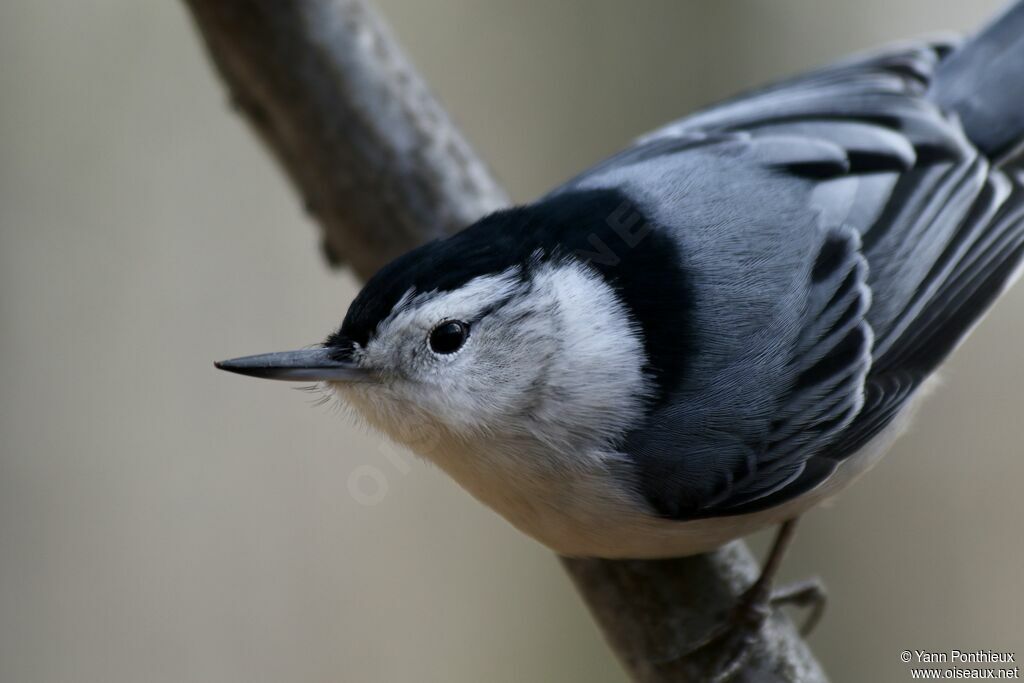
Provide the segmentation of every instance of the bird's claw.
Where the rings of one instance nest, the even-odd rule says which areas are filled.
[[[822,581],[817,576],[786,585],[773,591],[770,598],[771,607],[793,606],[807,610],[807,616],[801,625],[799,631],[802,636],[806,636],[813,632],[823,615],[827,606],[827,591]]]
[[[742,669],[749,659],[752,649],[773,609],[788,605],[808,608],[810,612],[801,629],[801,634],[807,635],[820,620],[825,607],[826,595],[823,584],[815,578],[790,584],[774,591],[759,583],[754,585],[741,596],[734,607],[701,639],[689,647],[683,657],[698,657],[707,652],[716,658],[707,668],[714,674],[707,680],[711,683],[726,683]]]

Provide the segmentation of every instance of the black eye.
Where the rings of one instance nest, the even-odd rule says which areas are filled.
[[[430,348],[437,354],[450,354],[460,349],[468,336],[469,328],[467,324],[460,321],[453,320],[444,322],[433,329],[429,337]]]

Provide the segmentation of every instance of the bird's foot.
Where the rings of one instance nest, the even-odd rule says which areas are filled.
[[[827,606],[827,591],[822,581],[817,576],[791,583],[773,591],[770,597],[770,603],[772,607],[790,606],[808,610],[807,615],[799,629],[800,634],[805,637],[812,633],[821,619]]]
[[[801,628],[801,634],[807,635],[821,619],[826,603],[826,592],[820,580],[814,578],[787,585],[775,591],[765,584],[756,583],[741,595],[736,604],[706,635],[688,649],[684,657],[706,657],[713,658],[707,669],[712,672],[709,683],[725,683],[731,679],[745,666],[764,625],[775,607],[794,606],[809,609],[809,614]]]

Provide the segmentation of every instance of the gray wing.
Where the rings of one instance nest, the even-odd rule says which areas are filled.
[[[565,189],[612,184],[630,187],[654,206],[673,206],[659,218],[679,226],[682,249],[696,272],[711,278],[697,294],[728,290],[706,313],[698,332],[697,357],[681,387],[623,445],[635,464],[639,489],[659,513],[675,518],[741,513],[778,504],[815,486],[894,418],[924,380],[965,335],[1017,270],[1024,246],[1024,204],[1020,174],[1010,163],[997,169],[967,140],[955,118],[944,115],[927,97],[932,75],[948,49],[946,45],[919,45],[844,64],[744,96],[669,125],[567,185]],[[738,261],[744,266],[715,281],[709,272],[735,269]],[[728,216],[712,227],[704,222],[725,212]],[[672,173],[687,179],[665,183]]]

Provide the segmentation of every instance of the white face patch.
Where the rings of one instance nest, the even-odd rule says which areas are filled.
[[[446,467],[453,439],[465,444],[484,461],[513,452],[544,451],[548,467],[577,467],[585,453],[605,452],[638,418],[652,387],[643,372],[645,358],[641,334],[631,321],[624,306],[602,277],[582,264],[569,261],[539,265],[525,281],[518,269],[476,278],[452,292],[407,293],[356,357],[361,364],[374,368],[384,377],[380,383],[337,386],[371,424]],[[468,323],[469,333],[464,345],[452,354],[433,353],[427,339],[436,326],[451,319]]]
[[[459,320],[470,321],[478,317],[484,311],[512,295],[522,285],[517,269],[511,269],[501,274],[475,278],[459,289],[449,292],[429,292],[423,293],[407,292],[395,306],[391,315],[381,323],[367,347],[386,347],[411,329],[420,329],[426,334],[444,320]]]

